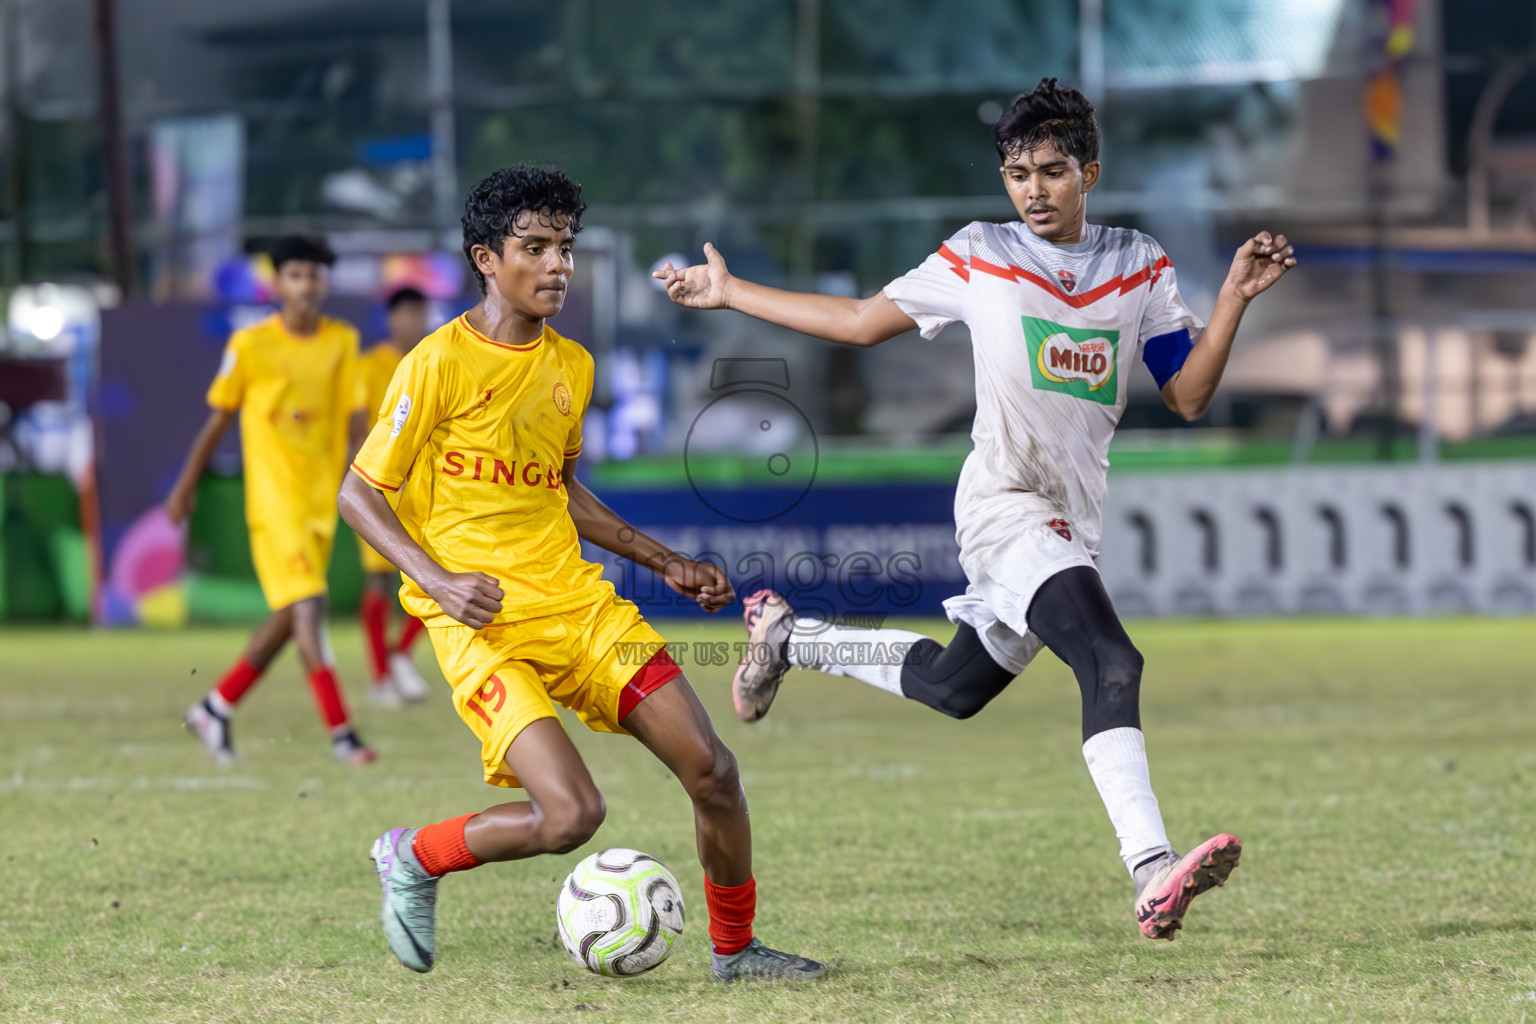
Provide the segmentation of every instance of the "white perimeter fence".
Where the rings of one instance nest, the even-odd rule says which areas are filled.
[[[1536,612],[1536,462],[1317,467],[1113,474],[1110,484],[1099,567],[1120,613],[1127,616],[1250,615],[1354,613],[1372,615],[1483,613],[1512,615]]]

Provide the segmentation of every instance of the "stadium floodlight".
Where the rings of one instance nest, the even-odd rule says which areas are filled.
[[[62,331],[64,324],[63,312],[54,305],[37,305],[31,312],[28,327],[29,333],[41,341],[51,341]]]
[[[8,348],[17,355],[28,358],[57,358],[70,355],[78,344],[74,329],[95,327],[99,316],[98,305],[90,290],[82,287],[49,283],[20,286],[11,293],[7,306],[6,317]]]

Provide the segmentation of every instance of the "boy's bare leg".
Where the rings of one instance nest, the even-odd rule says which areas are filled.
[[[591,776],[557,718],[543,718],[531,723],[516,736],[503,759],[507,768],[523,784],[529,800],[496,805],[478,814],[465,815],[421,828],[396,828],[377,838],[371,854],[383,886],[382,924],[392,950],[403,965],[422,973],[431,969],[435,956],[435,904],[438,879],[447,872],[474,868],[485,862],[527,858],[544,853],[567,853],[589,840],[602,822],[606,808]]]
[[[768,948],[754,937],[755,893],[748,808],[735,757],[719,738],[707,713],[687,679],[679,675],[644,698],[622,725],[647,746],[680,781],[693,802],[699,857],[705,872],[705,891],[712,948],[712,968],[717,980],[724,982],[754,978],[815,979],[825,974],[824,964]]]
[[[507,768],[523,785],[529,800],[496,805],[472,817],[465,824],[463,834],[466,847],[480,862],[516,860],[548,853],[567,853],[589,840],[605,818],[606,806],[587,768],[558,719],[546,718],[533,721],[516,736],[504,759]]]
[[[253,632],[243,653],[244,661],[263,672],[283,649],[292,635],[293,615],[292,605],[273,612]]]
[[[709,717],[687,679],[678,677],[647,696],[623,722],[624,727],[657,756],[678,779],[693,801],[699,859],[707,877],[718,886],[744,886],[752,877],[750,818],[735,758],[716,733]]]
[[[236,707],[282,650],[292,633],[293,611],[291,606],[275,610],[253,632],[240,658],[202,699],[189,707],[184,718],[185,727],[200,739],[210,757],[218,764],[232,764],[236,758],[232,743],[230,719]]]
[[[350,722],[346,706],[332,664],[332,656],[326,632],[326,600],[323,594],[297,601],[292,607],[294,621],[293,632],[315,701],[331,737],[335,756],[359,766],[371,763],[378,756],[363,744]]]

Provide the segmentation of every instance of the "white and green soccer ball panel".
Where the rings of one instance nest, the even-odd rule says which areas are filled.
[[[574,960],[593,972],[612,977],[632,976],[651,970],[666,958],[684,926],[684,906],[679,885],[668,869],[655,859],[631,849],[602,850],[581,861],[566,879],[557,898],[557,920],[560,937]]]

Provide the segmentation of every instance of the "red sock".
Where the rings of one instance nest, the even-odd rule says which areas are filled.
[[[705,882],[706,903],[709,916],[709,932],[714,952],[721,955],[728,955],[739,952],[751,943],[753,937],[752,924],[755,914],[755,879],[750,879],[742,885],[731,887],[718,886],[706,877]]]
[[[309,674],[309,683],[317,705],[328,729],[333,730],[348,723],[348,714],[333,669],[324,667]]]
[[[425,629],[424,623],[419,619],[410,615],[406,615],[401,630],[399,639],[395,646],[394,650],[401,653],[408,653],[411,647]]]
[[[482,862],[468,849],[464,834],[466,824],[476,814],[467,814],[418,829],[413,839],[412,849],[423,869],[431,876],[438,877],[448,872],[466,870],[479,866]]]
[[[376,684],[387,675],[388,644],[386,638],[388,603],[383,595],[370,591],[363,594],[359,606],[360,615],[366,636]]]
[[[215,688],[214,692],[232,709],[237,704],[260,677],[262,670],[254,666],[242,657],[229,670]]]

